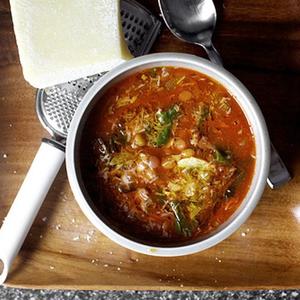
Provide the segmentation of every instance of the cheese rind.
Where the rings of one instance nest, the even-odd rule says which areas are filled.
[[[121,28],[120,19],[120,4],[118,0],[10,0],[14,29],[19,50],[19,54],[24,76],[27,81],[35,87],[42,88],[65,82],[112,69],[115,66],[132,57],[126,45]]]

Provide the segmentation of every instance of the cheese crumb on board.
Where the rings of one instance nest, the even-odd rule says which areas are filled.
[[[20,59],[25,79],[34,87],[43,88],[109,70],[131,57],[122,33],[120,15],[120,4],[118,0],[22,0],[10,0],[11,10]]]

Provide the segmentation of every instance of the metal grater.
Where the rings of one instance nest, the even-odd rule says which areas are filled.
[[[74,114],[80,102],[89,89],[104,73],[94,75],[43,89],[38,89],[36,97],[36,108],[39,119],[45,128],[54,136],[58,139],[66,139],[68,130]],[[129,49],[134,56],[140,56],[149,52],[160,31],[161,23],[158,19],[151,14],[151,12],[134,0],[121,0],[121,21],[125,39]]]

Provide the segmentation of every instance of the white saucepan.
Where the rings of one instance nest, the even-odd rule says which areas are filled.
[[[94,225],[98,229],[109,238],[120,245],[129,249],[145,254],[160,256],[177,256],[191,254],[209,248],[225,239],[239,228],[247,219],[250,215],[260,199],[265,187],[269,170],[270,162],[270,144],[269,137],[264,118],[254,98],[240,81],[223,68],[198,57],[186,54],[172,53],[162,53],[149,55],[133,59],[115,68],[100,79],[88,92],[78,108],[72,121],[67,140],[66,155],[66,163],[68,176],[72,190],[79,205],[86,216]],[[251,185],[247,194],[239,207],[227,221],[215,230],[200,240],[180,246],[168,247],[149,244],[140,240],[138,241],[122,233],[122,231],[114,228],[107,219],[96,211],[82,181],[78,153],[81,138],[82,130],[93,108],[107,89],[114,85],[119,81],[128,76],[138,71],[159,66],[168,66],[181,67],[191,69],[207,75],[222,84],[236,99],[245,114],[252,129],[255,140],[256,152],[256,161],[254,174]]]

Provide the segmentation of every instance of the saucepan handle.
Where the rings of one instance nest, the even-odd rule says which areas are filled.
[[[291,176],[286,167],[272,143],[271,144],[271,158],[270,171],[268,177],[267,182],[270,188],[275,189],[273,188],[277,188],[286,183],[291,179]]]
[[[63,145],[60,144],[52,140],[44,139],[33,161],[31,166],[19,191],[6,217],[0,230],[0,261],[2,265],[2,272],[0,276],[0,285],[5,281],[12,263],[15,257],[19,251],[30,228],[48,192],[64,160],[65,155]]]

